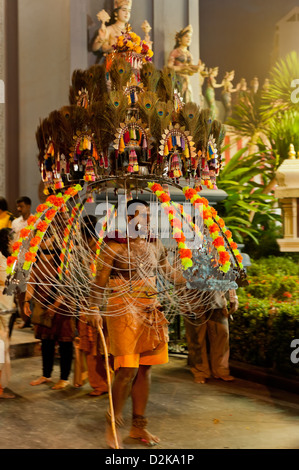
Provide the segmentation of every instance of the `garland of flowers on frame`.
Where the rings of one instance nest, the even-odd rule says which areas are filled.
[[[225,240],[221,235],[221,231],[226,235],[229,246],[239,265],[240,269],[244,269],[242,262],[243,258],[238,249],[237,245],[232,238],[232,234],[225,226],[224,220],[219,217],[217,211],[213,208],[209,206],[207,199],[199,196],[197,191],[189,187],[183,188],[183,192],[187,200],[190,200],[194,207],[197,209],[199,205],[203,206],[202,216],[205,225],[208,229],[211,237],[213,240],[213,244],[217,251],[219,256],[220,271],[227,273],[231,267],[230,256],[229,252],[225,250]]]
[[[170,203],[171,199],[169,195],[164,191],[161,185],[153,182],[149,182],[148,185],[149,189],[153,192],[161,203],[161,206],[168,217],[169,222],[172,228],[173,235],[173,239],[175,239],[178,245],[179,253],[184,271],[193,266],[192,255],[192,251],[188,247],[185,242],[186,238],[182,230],[183,225],[181,221],[175,216],[176,210]]]
[[[59,279],[62,280],[63,274],[68,274],[68,268],[70,257],[71,252],[74,246],[72,240],[69,244],[69,239],[71,231],[74,226],[75,218],[78,224],[78,220],[84,209],[84,204],[80,201],[72,210],[71,216],[68,221],[68,223],[64,231],[64,238],[61,252],[60,256],[61,264],[57,269],[59,275]],[[66,255],[66,251],[68,251],[67,259],[65,262]]]
[[[98,236],[98,240],[96,246],[97,247],[95,259],[91,265],[92,276],[95,277],[96,275],[96,264],[99,257],[104,239],[104,237],[105,233],[109,231],[110,226],[112,222],[112,212],[114,217],[116,216],[116,209],[115,211],[116,206],[114,205],[109,209],[108,210],[106,216],[105,216],[103,224]],[[108,225],[109,222],[109,227]]]
[[[45,204],[40,204],[37,208],[36,215],[30,216],[27,222],[27,227],[21,230],[19,239],[13,246],[13,252],[11,256],[7,258],[7,274],[11,275],[15,273],[15,267],[24,241],[29,238],[33,230],[37,230],[35,237],[31,238],[29,251],[25,253],[25,261],[22,268],[26,271],[29,271],[32,265],[36,260],[38,250],[46,231],[58,212],[67,202],[72,197],[76,196],[82,188],[79,184],[66,190],[63,197],[61,193],[54,195],[48,197]]]
[[[203,240],[203,235],[200,230],[198,226],[194,223],[190,214],[186,214],[182,205],[177,203],[173,202],[174,207],[178,208],[181,213],[182,216],[192,228],[197,236],[200,240]]]

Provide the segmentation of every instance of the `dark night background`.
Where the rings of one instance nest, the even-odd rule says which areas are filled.
[[[248,85],[254,76],[258,76],[261,87],[272,64],[272,60],[276,23],[289,13],[292,8],[299,5],[299,0],[200,0],[200,37],[201,59],[210,67],[219,66],[219,74],[217,78],[217,83],[221,81],[226,71],[235,70],[236,74],[233,83],[237,84],[242,77],[246,78]]]

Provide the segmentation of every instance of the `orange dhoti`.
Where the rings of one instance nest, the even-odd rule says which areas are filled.
[[[76,351],[78,355],[76,362],[78,366],[83,362],[80,353],[81,350],[85,355],[86,364],[88,373],[87,376],[91,387],[98,391],[104,392],[108,392],[108,385],[107,374],[104,356],[104,351],[100,336],[96,329],[88,324],[86,315],[81,314],[79,324],[78,326],[80,339]],[[78,373],[77,385],[81,385],[85,382],[86,374],[84,369],[81,365],[82,373]],[[109,371],[110,375],[112,374],[111,368]]]
[[[109,280],[109,286],[111,293],[108,300],[106,321],[108,333],[109,351],[114,357],[114,369],[121,367],[132,367],[137,368],[141,365],[150,365],[168,363],[168,322],[163,314],[159,309],[159,304],[155,295],[156,289],[155,285],[156,281],[154,278],[144,280],[132,281],[123,280],[119,278],[114,278]]]

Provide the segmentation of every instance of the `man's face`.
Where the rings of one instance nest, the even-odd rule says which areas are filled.
[[[130,229],[130,235],[138,237],[138,236],[147,235],[149,230],[150,224],[150,215],[149,208],[141,204],[134,204],[129,207],[128,214],[129,223]]]
[[[17,210],[20,216],[26,217],[26,216],[30,215],[31,207],[31,206],[26,204],[23,202],[17,204]]]

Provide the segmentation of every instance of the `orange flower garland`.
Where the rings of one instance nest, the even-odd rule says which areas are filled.
[[[7,274],[9,275],[14,273],[14,267],[19,255],[23,242],[32,235],[32,231],[36,229],[37,231],[35,235],[30,241],[30,249],[25,255],[25,261],[22,268],[28,272],[31,266],[36,260],[36,255],[45,233],[58,211],[65,205],[69,198],[74,196],[83,188],[79,185],[68,189],[63,196],[61,194],[49,196],[45,204],[41,204],[37,207],[37,211],[34,216],[30,216],[27,222],[28,226],[20,231],[20,238],[13,246],[13,251],[12,256],[7,259]],[[44,220],[40,219],[45,216]]]
[[[62,277],[63,269],[65,266],[65,271],[66,273],[68,268],[70,257],[70,253],[73,248],[72,242],[70,245],[68,250],[67,259],[66,258],[66,252],[69,240],[70,232],[75,219],[79,220],[78,219],[80,215],[83,211],[85,206],[81,203],[79,203],[73,208],[71,216],[66,227],[64,231],[64,238],[62,246],[62,249],[60,257],[61,263],[60,268],[59,266],[57,270],[59,274],[59,278],[61,281]]]
[[[97,247],[95,260],[94,261],[91,265],[92,276],[95,277],[96,275],[96,263],[100,255],[102,245],[104,240],[104,236],[107,231],[109,231],[109,226],[111,225],[111,221],[110,219],[113,212],[114,218],[116,215],[115,206],[113,205],[108,211],[106,215],[101,229],[98,236],[98,240],[96,246]]]
[[[185,270],[193,266],[192,256],[192,252],[185,243],[186,239],[183,233],[182,228],[182,223],[179,219],[175,217],[176,210],[170,203],[171,199],[169,195],[163,190],[162,186],[156,183],[148,183],[148,186],[162,204],[161,205],[167,215],[171,226],[173,230],[173,237],[177,242],[182,265]]]
[[[220,228],[224,230],[224,232],[227,237],[229,245],[234,254],[241,270],[243,268],[242,261],[242,256],[237,248],[237,244],[232,241],[232,233],[225,228],[225,222],[218,215],[216,210],[208,205],[208,201],[206,199],[199,196],[197,191],[186,186],[183,190],[186,199],[189,199],[195,208],[202,204],[203,207],[202,214],[205,226],[209,229],[209,232],[219,256],[219,264],[221,265],[220,270],[225,273],[228,272],[231,266],[230,259],[230,255],[225,248],[225,242],[221,234]]]

